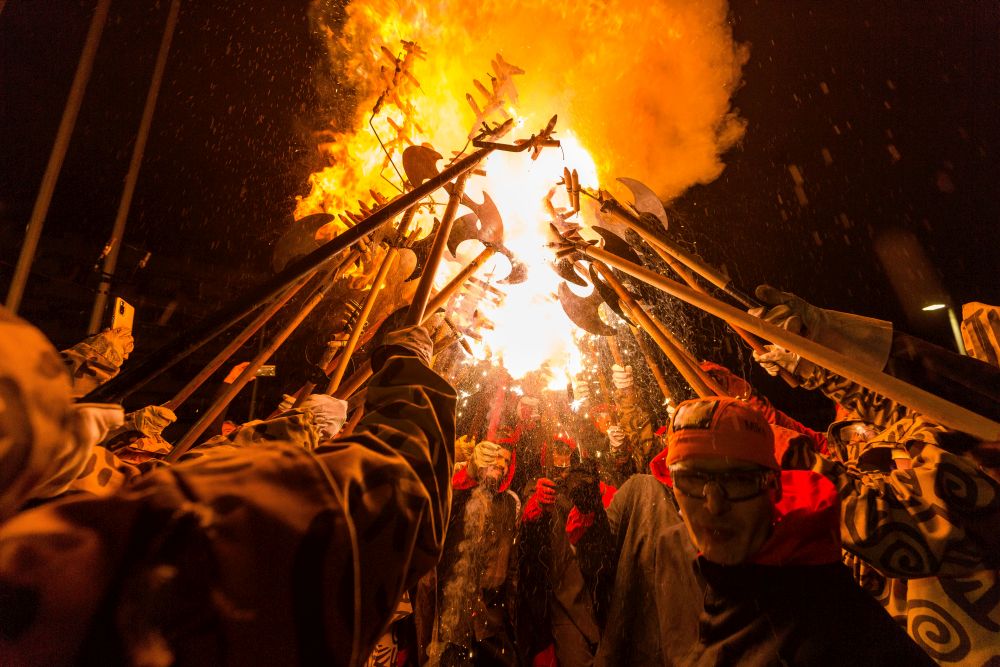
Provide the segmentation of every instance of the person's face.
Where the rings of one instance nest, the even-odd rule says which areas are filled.
[[[724,565],[733,565],[746,562],[759,551],[770,535],[774,516],[774,504],[780,496],[780,485],[776,474],[749,463],[718,457],[681,461],[671,467],[675,495],[691,540],[707,560]]]
[[[517,411],[519,420],[523,422],[534,423],[538,418],[538,405],[527,401],[522,401],[518,404]]]
[[[494,462],[487,467],[484,475],[485,479],[497,484],[501,482],[505,479],[508,473],[512,456],[511,450],[502,447],[498,447]]]
[[[593,411],[591,414],[591,418],[594,425],[597,430],[602,433],[606,433],[612,422],[613,416],[611,412],[605,411]]]
[[[552,466],[561,470],[567,470],[571,464],[571,460],[572,450],[567,446],[562,445],[553,447],[552,452]]]

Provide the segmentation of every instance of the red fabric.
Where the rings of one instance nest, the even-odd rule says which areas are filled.
[[[522,522],[527,523],[534,522],[540,519],[544,514],[544,508],[537,498],[537,494],[533,494],[525,504],[522,516]]]
[[[781,475],[782,497],[776,506],[777,518],[771,537],[753,559],[754,563],[766,565],[815,565],[839,562],[841,557],[840,527],[841,523],[840,499],[835,486],[830,480],[813,471],[783,471]]]
[[[567,517],[566,530],[570,543],[574,545],[585,535],[590,526],[593,525],[595,517],[593,512],[581,512],[575,505],[570,511]],[[605,509],[609,507],[617,490],[616,487],[600,482],[599,484],[602,497],[602,503]]]
[[[662,483],[669,487],[672,487],[672,480],[670,476],[667,460],[669,448],[665,446],[663,450],[652,459],[649,465],[651,474]]]
[[[813,442],[814,450],[825,455],[829,452],[829,446],[825,435],[809,428],[774,407],[768,399],[757,394],[750,384],[724,367],[708,361],[701,362],[701,368],[708,372],[713,373],[713,377],[733,396],[746,396],[745,401],[761,413],[769,423],[797,432],[809,438]]]
[[[535,655],[532,659],[531,667],[558,667],[559,664],[556,656],[554,644],[550,644],[547,648]]]
[[[478,485],[478,481],[470,476],[468,474],[466,467],[463,467],[454,474],[452,480],[452,487],[456,490],[463,490],[472,488]]]

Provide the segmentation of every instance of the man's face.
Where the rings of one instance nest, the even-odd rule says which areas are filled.
[[[709,561],[724,565],[733,565],[746,562],[759,551],[770,535],[775,511],[774,504],[780,496],[780,488],[775,474],[749,463],[718,457],[685,460],[670,467],[675,495],[692,542]]]
[[[494,462],[487,467],[484,475],[484,479],[497,485],[504,480],[508,473],[512,456],[511,450],[502,447],[498,447]]]

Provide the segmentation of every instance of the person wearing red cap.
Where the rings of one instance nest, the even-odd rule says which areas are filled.
[[[935,664],[854,581],[840,562],[840,505],[835,485],[812,471],[780,471],[771,428],[760,413],[738,399],[714,397],[680,403],[668,430],[668,445],[650,464],[652,475],[635,475],[618,492],[607,511],[610,532],[606,541],[617,557],[609,615],[596,656],[595,665],[930,665]]]

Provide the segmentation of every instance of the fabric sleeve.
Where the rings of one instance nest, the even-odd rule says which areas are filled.
[[[860,473],[824,457],[817,456],[813,469],[831,479],[837,487],[842,503],[841,537],[844,547],[891,577],[914,578],[933,576],[961,576],[986,567],[997,568],[1000,549],[1000,486],[969,459],[946,451],[933,443],[913,439],[906,444],[913,459],[913,468],[877,474]]]
[[[651,414],[641,402],[634,388],[616,390],[616,403],[618,410],[619,424],[625,432],[626,438],[625,445],[628,449],[637,469],[644,470],[657,452],[655,445],[655,430]]]

